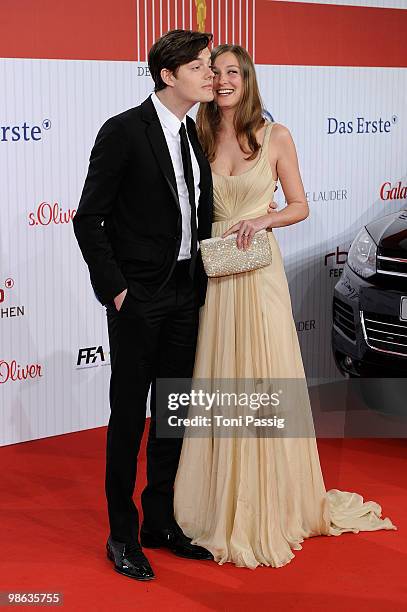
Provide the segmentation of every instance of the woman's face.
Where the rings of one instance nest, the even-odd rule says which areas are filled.
[[[232,52],[228,51],[217,57],[212,66],[214,77],[213,83],[214,101],[221,109],[226,109],[233,108],[237,106],[243,94],[243,79],[237,58]]]

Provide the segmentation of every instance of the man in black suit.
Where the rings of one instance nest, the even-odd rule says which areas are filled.
[[[110,417],[107,436],[106,489],[110,526],[107,552],[117,572],[141,580],[150,580],[154,574],[140,546],[153,548],[166,547],[179,556],[196,559],[211,559],[211,554],[203,548],[192,545],[175,521],[173,513],[173,488],[182,441],[178,439],[156,438],[155,382],[156,378],[187,378],[192,376],[197,334],[199,306],[205,301],[206,281],[199,252],[199,240],[210,237],[212,217],[212,186],[210,168],[199,144],[194,121],[186,115],[195,103],[211,101],[213,74],[210,65],[209,34],[174,29],[162,37],[152,47],[149,54],[149,68],[155,84],[155,93],[140,105],[109,119],[100,130],[91,154],[89,169],[77,213],[73,220],[76,237],[89,268],[92,285],[99,300],[106,305],[111,356]],[[151,420],[147,450],[147,485],[142,494],[144,521],[139,535],[138,511],[132,499],[135,485],[138,453],[145,425],[146,402],[151,383]]]

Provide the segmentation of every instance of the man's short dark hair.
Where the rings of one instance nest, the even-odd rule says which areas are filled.
[[[162,90],[167,86],[161,77],[161,72],[164,68],[169,70],[176,74],[179,67],[192,61],[198,58],[201,51],[207,47],[212,40],[212,34],[186,30],[177,29],[168,32],[158,39],[151,48],[148,55],[148,63],[150,72],[155,84],[155,92]]]

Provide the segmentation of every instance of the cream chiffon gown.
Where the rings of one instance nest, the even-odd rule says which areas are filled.
[[[396,529],[388,518],[381,519],[381,507],[373,501],[364,502],[359,494],[335,490],[325,491],[315,436],[290,438],[213,437],[184,439],[175,486],[174,504],[176,521],[193,542],[208,549],[219,564],[231,562],[238,566],[252,568],[261,565],[280,567],[291,561],[304,539],[319,535],[339,535],[344,532],[374,531],[381,529]],[[247,379],[259,377],[297,379],[306,379],[292,311],[288,285],[278,244],[272,232],[268,232],[273,257],[271,266],[255,271],[221,278],[209,279],[206,302],[202,309],[194,374],[195,379]],[[273,196],[276,183],[272,176],[267,154],[272,122],[266,126],[263,145],[257,162],[246,172],[237,176],[213,175],[214,189],[214,221],[211,235],[219,236],[232,225],[242,219],[264,215]],[[307,392],[300,410],[311,415]]]

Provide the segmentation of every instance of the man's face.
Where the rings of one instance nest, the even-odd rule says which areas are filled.
[[[206,48],[201,51],[196,59],[179,67],[176,75],[172,75],[170,82],[173,88],[173,92],[179,100],[192,105],[201,102],[209,102],[213,100],[213,73],[211,67],[211,55],[209,49]]]

